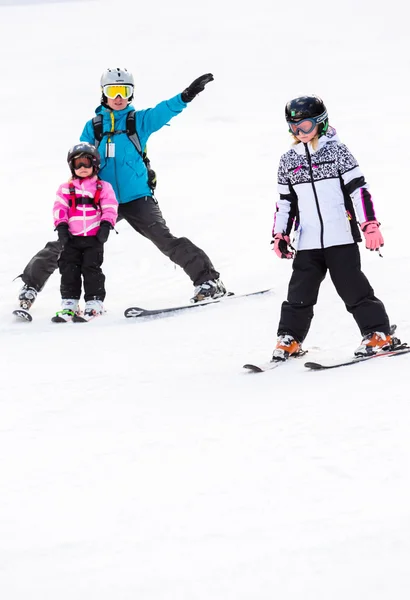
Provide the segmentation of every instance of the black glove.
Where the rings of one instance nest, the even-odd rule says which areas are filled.
[[[103,244],[107,241],[112,227],[110,223],[107,221],[101,221],[99,230],[96,236],[98,241],[102,244]]]
[[[68,224],[66,223],[60,223],[57,227],[56,229],[58,234],[58,238],[60,242],[62,249],[64,248],[64,247],[70,239],[72,237],[69,231]]]
[[[183,101],[187,103],[192,101],[198,94],[204,90],[206,84],[214,80],[213,74],[209,73],[199,77],[195,80],[182,92],[181,97]]]

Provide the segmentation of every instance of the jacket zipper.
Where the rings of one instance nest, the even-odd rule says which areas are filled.
[[[112,157],[114,169],[114,175],[116,184],[118,200],[119,204],[121,201],[120,196],[120,192],[118,182],[116,166],[116,156]],[[110,112],[111,128],[111,132],[115,132],[115,119],[113,111]],[[107,143],[111,143],[111,136],[109,136],[108,139]]]
[[[320,222],[321,230],[320,238],[321,248],[324,249],[324,229],[323,220],[320,209],[319,204],[318,198],[316,190],[314,183],[311,156],[309,152],[307,143],[304,143],[305,151],[309,165],[309,169],[311,178],[311,182],[315,199],[316,206]]]

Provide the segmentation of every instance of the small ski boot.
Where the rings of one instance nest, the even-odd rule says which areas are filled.
[[[38,293],[36,289],[25,284],[24,284],[19,293],[19,298],[18,296],[19,303],[21,308],[27,311],[30,309],[36,298]]]
[[[209,280],[195,287],[194,295],[191,299],[191,303],[196,303],[201,302],[205,300],[209,300],[219,298],[226,295],[227,291],[224,285],[220,279],[215,279],[213,280]]]
[[[85,305],[84,314],[80,315],[76,314],[73,318],[73,322],[87,322],[98,316],[102,315],[104,311],[103,306],[103,301],[96,299],[87,301]]]
[[[392,350],[397,350],[409,347],[407,343],[402,343],[400,339],[394,336],[397,326],[392,324],[389,335],[382,332],[374,332],[369,334],[364,337],[359,347],[355,350],[354,355],[356,357],[362,357],[371,356],[375,354]]]
[[[381,332],[374,332],[367,335],[363,338],[361,343],[359,347],[354,351],[354,356],[359,357],[370,356],[378,353],[378,352],[390,350],[392,346],[392,336],[388,334]]]
[[[277,343],[273,353],[271,361],[274,362],[283,361],[287,360],[290,356],[299,356],[305,354],[301,347],[301,344],[291,335],[289,334],[279,335],[278,338]]]

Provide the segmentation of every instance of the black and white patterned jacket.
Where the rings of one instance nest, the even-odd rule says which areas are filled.
[[[314,249],[347,244],[361,241],[361,236],[357,221],[361,224],[366,221],[376,220],[372,199],[363,175],[356,160],[345,145],[341,143],[334,128],[330,127],[326,135],[319,138],[319,143],[316,151],[308,144],[298,143],[281,157],[278,172],[278,189],[280,196],[276,209],[273,234],[282,233],[289,235],[294,227],[295,237],[294,243],[298,250]]]

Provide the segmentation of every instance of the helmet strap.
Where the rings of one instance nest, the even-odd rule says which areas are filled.
[[[328,130],[329,126],[329,121],[327,118],[325,122],[321,124],[321,131],[320,129],[319,137],[323,135],[325,135]]]

